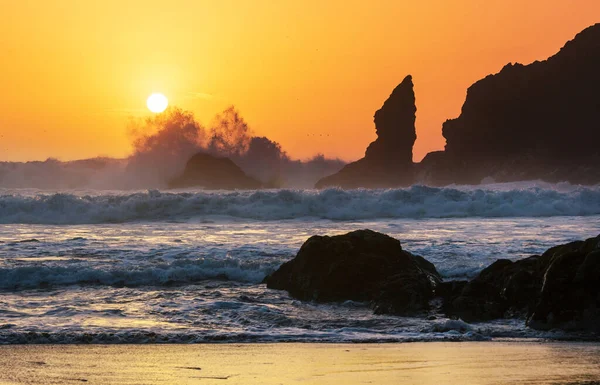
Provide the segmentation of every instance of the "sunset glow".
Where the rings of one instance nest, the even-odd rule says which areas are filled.
[[[3,160],[28,160],[55,157],[66,160],[104,155],[122,157],[132,153],[126,127],[128,119],[149,113],[144,102],[155,89],[169,96],[170,104],[193,112],[202,123],[208,124],[215,115],[233,103],[257,134],[276,140],[292,157],[305,158],[318,153],[350,160],[361,158],[368,143],[375,138],[373,114],[405,75],[413,74],[418,111],[415,161],[429,151],[444,148],[441,123],[458,115],[468,86],[510,62],[530,62],[547,58],[582,29],[598,21],[600,2],[594,0],[563,1],[559,0],[507,0],[482,3],[476,0],[411,2],[397,1],[247,1],[175,1],[166,12],[163,1],[153,0],[96,2],[71,0],[56,2],[28,0],[3,2],[0,18],[0,44],[7,59],[0,61],[0,150]]]
[[[600,0],[170,0],[0,0],[0,314],[0,384],[42,385],[71,383],[149,385],[190,383],[331,385],[420,383],[513,384],[600,384],[600,4]]]

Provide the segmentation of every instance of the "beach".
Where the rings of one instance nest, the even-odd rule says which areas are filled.
[[[290,343],[266,344],[135,345],[20,345],[0,347],[0,384],[137,384],[151,385],[158,384],[346,384],[520,384],[588,384],[600,383],[600,345],[588,343],[504,342],[431,342],[395,344],[304,344]]]

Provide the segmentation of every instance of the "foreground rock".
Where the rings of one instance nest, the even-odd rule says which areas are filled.
[[[386,235],[369,230],[360,230],[337,236],[313,236],[305,242],[294,259],[284,264],[265,280],[268,288],[286,290],[295,298],[320,302],[353,300],[370,302],[376,313],[402,315],[424,315],[424,310],[441,311],[450,317],[470,322],[485,321],[502,318],[523,318],[531,328],[547,330],[554,328],[600,332],[600,236],[551,248],[542,254],[516,261],[501,259],[486,268],[473,280],[443,282],[434,266],[423,258],[404,251],[399,241]],[[434,309],[428,308],[434,303]]]
[[[224,157],[216,157],[206,153],[198,153],[191,157],[187,163],[182,175],[171,182],[169,188],[201,187],[207,189],[223,189],[227,190],[234,189],[258,189],[262,187],[260,182],[248,176],[232,161],[228,158]]]
[[[459,317],[469,322],[516,316],[527,317],[527,322],[530,327],[538,329],[559,328],[569,330],[584,330],[600,332],[600,234],[598,237],[554,247],[539,256],[534,256],[514,262],[500,259],[482,271],[476,278],[469,282],[455,283],[453,288],[448,287],[449,283],[441,284],[441,291],[445,291],[445,309],[448,314]]]
[[[362,187],[373,188],[403,186],[413,184],[413,170],[412,151],[416,138],[415,121],[416,117],[415,94],[414,96],[412,77],[409,75],[396,87],[380,109],[375,113],[374,118],[378,138],[368,146],[364,158],[347,165],[337,173],[319,180],[316,184],[316,188],[330,187],[355,188]]]
[[[600,235],[597,237],[560,246],[548,250],[541,257],[542,262],[545,266],[539,298],[528,319],[528,326],[538,329],[548,329],[557,327],[565,329],[582,329],[600,332]]]
[[[394,314],[410,314],[419,312],[428,308],[428,301],[432,298],[435,286],[439,281],[439,275],[432,264],[403,250],[399,241],[386,235],[368,230],[360,230],[337,236],[313,236],[304,243],[294,259],[284,264],[275,272],[265,279],[268,288],[286,290],[295,298],[322,302],[352,300],[357,301],[369,301],[377,313]]]
[[[468,322],[479,321],[484,321],[501,318],[520,317],[525,317],[530,307],[534,305],[541,285],[539,281],[543,273],[543,267],[540,263],[538,255],[514,262],[504,259],[495,262],[483,270],[477,277],[470,281],[444,283],[444,289],[452,284],[452,288],[444,292],[445,301],[444,310],[446,314],[460,318]]]
[[[470,87],[459,117],[445,122],[443,126],[443,135],[447,142],[444,152],[436,152],[426,156],[418,167],[420,181],[431,184],[466,183],[480,183],[483,178],[490,177],[499,182],[542,179],[550,182],[569,181],[576,183],[591,184],[600,182],[600,148],[597,144],[600,140],[600,70],[600,23],[581,32],[555,55],[543,61],[537,61],[528,65],[508,64],[499,73],[487,76]]]

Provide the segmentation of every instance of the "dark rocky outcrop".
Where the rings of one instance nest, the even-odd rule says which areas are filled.
[[[555,55],[544,61],[537,61],[529,65],[508,64],[497,74],[488,76],[472,85],[468,90],[466,99],[459,117],[445,122],[443,126],[443,136],[448,140],[444,152],[430,153],[417,167],[420,180],[432,184],[465,183],[479,183],[484,177],[490,177],[499,182],[520,180],[543,179],[551,182],[566,181],[577,183],[592,184],[600,182],[600,83],[600,23],[581,32]]]
[[[397,88],[374,117],[378,138],[368,147],[364,158],[349,164],[340,171],[317,182],[315,187],[370,188],[403,186],[415,182],[433,185],[462,184],[479,184],[485,179],[498,182],[541,179],[550,182],[566,181],[582,184],[595,184],[600,182],[600,73],[600,23],[584,30],[552,57],[526,65],[509,63],[499,73],[488,76],[470,86],[459,117],[445,121],[442,131],[447,143],[444,151],[431,152],[418,164],[412,164],[412,148],[416,138],[414,125],[416,111],[412,80],[409,75]]]
[[[201,187],[208,189],[257,189],[262,187],[260,182],[248,176],[232,161],[228,158],[224,157],[218,157],[205,153],[197,153],[189,159],[181,176],[173,180],[169,186],[170,188]]]
[[[529,308],[533,306],[541,284],[541,276],[543,276],[543,267],[540,263],[538,255],[514,262],[504,259],[498,260],[486,268],[474,279],[461,285],[448,293],[445,299],[444,309],[447,314],[458,317],[468,322],[477,321],[482,321],[500,318],[518,316],[525,317]]]
[[[351,300],[369,302],[377,314],[424,315],[425,311],[442,312],[451,317],[460,318],[468,322],[485,321],[502,318],[522,318],[531,328],[576,330],[600,333],[600,236],[553,247],[542,254],[516,261],[501,259],[486,268],[473,280],[443,282],[434,265],[422,257],[413,255],[403,250],[399,241],[386,235],[369,230],[360,230],[337,236],[313,236],[304,243],[295,258],[285,263],[276,271],[265,279],[268,288],[286,290],[294,297],[303,300],[326,302]]]
[[[380,109],[375,113],[374,120],[378,138],[368,146],[364,158],[347,165],[337,173],[319,180],[315,187],[320,188],[335,186],[345,188],[353,188],[364,187],[371,188],[410,185],[413,181],[413,171],[412,150],[416,137],[415,123],[416,115],[415,97],[413,89],[412,77],[409,75],[396,87]]]
[[[386,235],[369,230],[360,230],[337,236],[313,236],[304,243],[294,259],[284,264],[275,272],[266,278],[267,288],[286,290],[295,298],[322,302],[352,300],[359,301],[369,301],[377,313],[394,314],[409,314],[419,312],[428,308],[428,302],[433,296],[434,289],[440,278],[433,265],[421,257],[415,256],[403,250],[399,241]]]
[[[481,321],[507,317],[527,317],[528,326],[538,329],[548,329],[555,328],[600,331],[600,236],[583,241],[579,241],[554,247],[542,254],[513,262],[508,260],[498,260],[484,270],[474,279],[469,282],[454,283],[452,288],[449,283],[442,284],[439,291],[445,300],[444,309],[447,314],[461,318],[467,321]]]
[[[528,325],[537,329],[561,328],[566,329],[582,329],[600,332],[600,235],[597,237],[552,248],[544,253],[541,257],[546,266],[543,277],[538,301],[528,317]]]

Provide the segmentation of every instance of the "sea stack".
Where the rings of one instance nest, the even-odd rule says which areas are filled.
[[[413,182],[413,170],[412,151],[416,138],[415,122],[416,114],[415,98],[412,79],[409,74],[395,89],[379,110],[373,115],[378,138],[368,146],[364,158],[347,165],[337,173],[319,180],[314,187],[319,188],[332,187],[353,188],[364,187],[368,188],[391,187],[409,185]]]
[[[169,188],[180,188],[199,187],[212,190],[215,189],[227,190],[242,189],[258,189],[262,187],[261,183],[243,172],[231,159],[224,157],[218,157],[202,152],[194,155],[189,159],[185,167],[183,174],[170,182]]]

